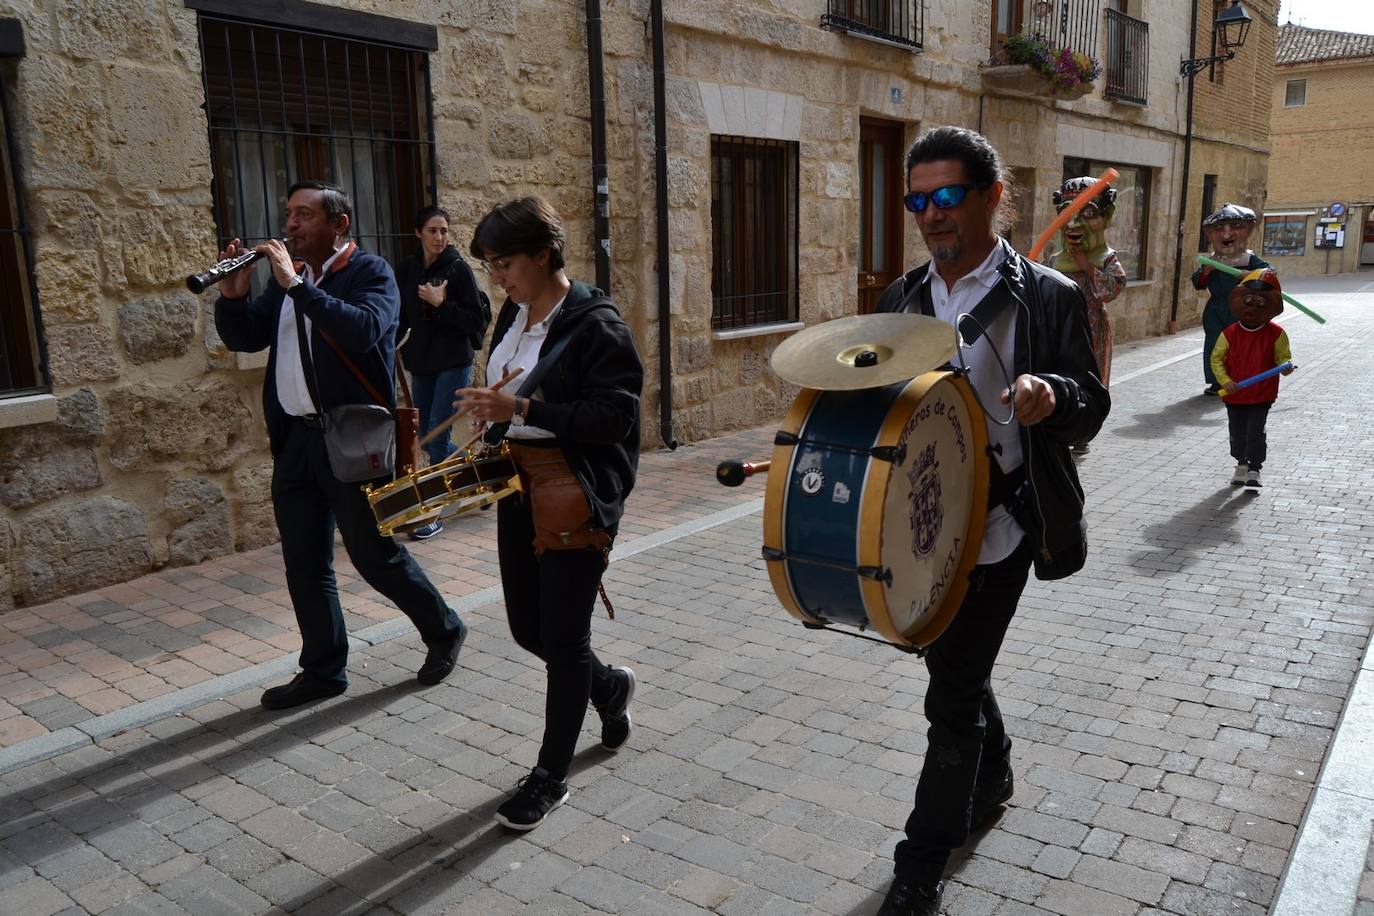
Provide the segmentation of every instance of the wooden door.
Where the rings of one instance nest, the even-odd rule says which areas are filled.
[[[1001,48],[1007,38],[1020,32],[1024,21],[1024,0],[992,0],[991,52],[995,55]]]
[[[857,282],[858,314],[872,313],[884,288],[903,273],[903,213],[902,198],[906,190],[903,172],[903,125],[899,122],[862,118],[860,136],[861,229]]]

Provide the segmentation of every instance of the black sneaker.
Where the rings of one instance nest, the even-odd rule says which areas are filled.
[[[998,810],[1013,796],[1014,784],[1012,773],[1009,768],[1003,778],[987,784],[981,784],[976,787],[972,802],[972,812],[970,826],[970,831],[978,831],[989,823]]]
[[[936,882],[932,884],[918,884],[899,877],[894,879],[876,916],[938,916],[944,882]]]
[[[425,661],[417,674],[417,681],[424,686],[433,686],[439,684],[453,671],[460,651],[468,632],[467,626],[459,619],[459,630],[456,636],[447,642],[429,645]]]
[[[413,530],[408,534],[411,540],[424,540],[432,537],[443,531],[444,527],[441,521],[437,520]]]
[[[632,727],[632,723],[628,708],[636,689],[637,681],[632,669],[622,666],[616,666],[609,669],[620,676],[620,684],[613,699],[606,707],[598,709],[602,724],[602,749],[614,752],[622,748],[628,740]]]
[[[520,780],[514,795],[497,809],[495,816],[497,822],[511,830],[530,831],[543,822],[547,815],[566,801],[569,795],[568,783],[551,779],[546,771],[537,767],[532,773]]]
[[[260,701],[262,706],[270,710],[284,710],[312,702],[337,696],[345,692],[347,684],[336,681],[319,679],[300,671],[291,681],[286,684],[271,688],[264,692]]]

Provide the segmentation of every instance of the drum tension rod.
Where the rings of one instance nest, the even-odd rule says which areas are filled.
[[[763,559],[769,562],[790,560],[794,563],[802,563],[845,572],[852,572],[863,578],[880,582],[890,587],[894,578],[889,568],[876,566],[857,566],[787,553],[777,548],[765,546],[761,551]]]
[[[774,446],[791,445],[795,445],[800,441],[798,436],[794,433],[784,431],[780,431],[775,435]]]
[[[875,446],[870,449],[869,453],[873,458],[891,463],[900,465],[904,461],[906,454],[906,445],[898,446]]]
[[[923,657],[927,654],[927,648],[918,646],[905,646],[890,642],[886,640],[851,631],[846,629],[839,629],[827,625],[802,621],[803,628],[817,630],[827,630],[852,637],[885,645],[907,654]]]

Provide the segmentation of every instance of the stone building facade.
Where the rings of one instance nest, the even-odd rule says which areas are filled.
[[[228,353],[213,333],[213,292],[195,298],[181,281],[213,262],[218,238],[279,207],[262,188],[330,160],[358,186],[370,166],[374,193],[358,194],[364,239],[406,253],[406,202],[432,193],[450,212],[460,249],[490,203],[532,191],[550,198],[569,224],[571,275],[592,278],[595,240],[586,8],[584,0],[127,0],[116,17],[103,0],[0,0],[0,50],[15,204],[22,205],[20,261],[4,262],[27,304],[18,310],[45,362],[32,385],[14,384],[0,400],[0,607],[41,602],[150,571],[275,541],[268,491],[270,464],[259,401],[265,356]],[[1022,26],[1054,21],[1067,9],[1092,26],[1081,47],[1109,64],[1089,95],[1055,98],[987,66],[1008,0],[899,0],[888,7],[902,14],[881,28],[832,15],[853,7],[837,0],[664,0],[670,327],[660,328],[657,294],[654,74],[650,0],[602,0],[612,291],[638,337],[646,366],[645,446],[660,446],[659,332],[670,335],[672,436],[684,443],[777,420],[795,393],[767,370],[772,348],[799,328],[858,311],[877,284],[876,250],[888,277],[924,256],[909,218],[887,222],[905,179],[885,167],[923,127],[949,123],[979,128],[1001,149],[1022,188],[1012,239],[1023,248],[1052,217],[1051,192],[1070,169],[1124,166],[1129,184],[1115,244],[1130,249],[1138,274],[1112,309],[1118,340],[1164,332],[1169,320],[1185,85],[1178,76],[1192,0],[1062,0],[1025,5]],[[1263,201],[1276,0],[1253,0],[1251,41],[1217,84],[1199,84],[1193,188],[1184,231],[1194,239],[1204,174],[1217,175],[1216,200]],[[324,68],[336,79],[290,97],[304,108],[308,127],[282,142],[287,166],[272,158],[275,115],[271,66],[244,73],[247,52],[289,74],[298,46],[305,71],[307,40],[351,43]],[[341,159],[316,154],[346,132],[308,128],[312,101],[318,116],[414,122],[410,164],[383,143],[385,123]],[[730,311],[723,275],[756,287],[765,261],[776,296],[760,312]],[[360,74],[375,59],[410,87],[379,108],[382,74]],[[357,86],[348,110],[320,96]],[[1199,308],[1185,291],[1180,320],[1195,322]],[[1210,6],[1203,12],[1198,53],[1207,54]],[[238,125],[218,127],[228,93]],[[779,212],[777,223],[754,225],[747,213]],[[1120,44],[1146,30],[1148,44]]]
[[[1374,141],[1374,115],[1367,101],[1374,92],[1374,35],[1314,29],[1287,23],[1280,27],[1272,94],[1273,151],[1265,213],[1265,255],[1283,275],[1319,275],[1349,272],[1374,263],[1374,159],[1369,152]]]

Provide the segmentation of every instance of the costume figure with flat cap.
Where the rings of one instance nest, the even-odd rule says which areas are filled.
[[[1257,221],[1256,214],[1252,209],[1232,203],[1226,203],[1203,220],[1202,229],[1212,247],[1210,259],[1247,271],[1271,266],[1246,246]],[[1207,384],[1204,395],[1214,395],[1221,389],[1211,365],[1211,353],[1222,331],[1236,320],[1228,304],[1228,297],[1239,281],[1234,276],[1203,266],[1192,274],[1192,282],[1196,290],[1207,290],[1210,296],[1203,310],[1202,320],[1205,338],[1203,351],[1204,377]]]
[[[1093,351],[1098,363],[1100,378],[1104,386],[1109,384],[1112,352],[1111,324],[1105,306],[1119,296],[1126,286],[1126,273],[1114,250],[1107,244],[1106,233],[1114,215],[1116,190],[1108,187],[1081,210],[1063,229],[1061,235],[1063,246],[1049,263],[1076,282],[1084,294],[1088,307],[1089,330]],[[1091,176],[1066,179],[1052,197],[1057,211],[1061,211],[1096,182]],[[1087,443],[1074,446],[1075,453],[1087,452]]]

